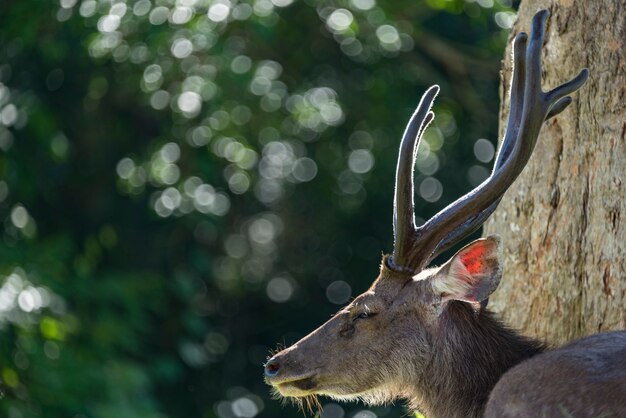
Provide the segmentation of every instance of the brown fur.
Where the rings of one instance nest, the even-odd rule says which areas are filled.
[[[433,349],[435,354],[431,363],[419,380],[413,385],[416,389],[410,404],[413,409],[419,410],[429,417],[474,417],[481,416],[490,392],[503,374],[514,365],[541,352],[545,348],[539,342],[522,337],[496,320],[491,312],[484,310],[475,311],[468,303],[453,301],[441,317],[440,334],[434,336]]]
[[[612,332],[593,335],[573,342],[557,350],[545,352],[513,368],[500,379],[490,396],[485,415],[490,418],[506,418],[535,416],[542,417],[576,417],[613,418],[626,417],[626,332]]]
[[[402,398],[412,407],[434,417],[477,416],[483,408],[489,393],[499,378],[508,368],[541,351],[542,345],[519,336],[496,321],[489,312],[479,309],[477,304],[455,301],[442,301],[442,296],[433,292],[431,280],[444,273],[437,269],[427,271],[413,279],[410,274],[397,272],[388,268],[384,258],[380,276],[369,290],[361,295],[322,326],[292,346],[275,355],[273,360],[280,363],[280,372],[276,378],[267,378],[268,383],[274,386],[276,393],[302,400],[313,394],[326,395],[339,400],[352,400],[359,399],[371,404],[384,404]],[[355,319],[364,312],[376,313],[372,318]]]
[[[507,328],[477,302],[465,302],[466,294],[451,295],[460,300],[449,300],[450,294],[438,294],[440,281],[463,279],[465,275],[451,276],[447,266],[426,270],[414,277],[407,273],[390,270],[384,257],[379,277],[370,288],[319,328],[290,347],[278,352],[268,363],[278,371],[265,379],[274,387],[275,395],[294,399],[304,410],[304,404],[317,405],[316,395],[325,395],[338,400],[361,400],[369,404],[385,404],[400,399],[429,418],[482,417],[487,406],[487,418],[539,416],[539,411],[547,411],[547,416],[557,416],[564,411],[618,411],[626,417],[626,366],[626,333],[601,334],[574,343],[559,350],[544,352],[543,344],[522,336]],[[482,279],[497,285],[501,271],[498,264],[482,263],[490,268],[470,278],[483,277],[473,285],[480,288]],[[571,393],[585,393],[590,396],[572,399]],[[581,361],[587,364],[583,367],[577,366]],[[451,289],[464,287],[442,286]],[[590,416],[584,413],[571,416]],[[585,407],[578,405],[585,399]],[[475,289],[466,290],[474,295]]]

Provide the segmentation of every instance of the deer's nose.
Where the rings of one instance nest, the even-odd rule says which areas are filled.
[[[264,372],[266,377],[270,378],[275,377],[278,373],[280,369],[280,365],[279,361],[276,357],[272,357],[265,365]]]

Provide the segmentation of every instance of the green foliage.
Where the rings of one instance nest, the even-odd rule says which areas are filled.
[[[261,365],[276,342],[289,344],[320,323],[351,297],[364,290],[376,275],[380,253],[391,249],[391,204],[397,147],[404,125],[426,86],[438,82],[442,87],[433,126],[426,132],[416,171],[419,216],[427,217],[487,176],[491,151],[483,138],[495,139],[499,64],[512,14],[506,1],[433,0],[421,1],[327,0],[323,1],[97,0],[47,2],[25,0],[0,4],[0,275],[0,415],[11,417],[253,417],[297,416],[297,412],[271,399],[261,377]],[[372,409],[357,416],[400,416],[390,407]],[[358,405],[343,405],[347,417],[364,408]]]

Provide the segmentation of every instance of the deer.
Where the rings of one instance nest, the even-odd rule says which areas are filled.
[[[318,394],[345,401],[361,400],[370,405],[385,404],[399,400],[428,417],[626,417],[626,330],[590,335],[556,349],[549,349],[545,343],[522,335],[502,323],[487,307],[488,298],[499,284],[503,270],[500,259],[501,244],[498,236],[489,236],[470,242],[440,266],[429,267],[433,259],[477,230],[495,210],[506,191],[522,171],[533,151],[543,122],[560,113],[573,101],[570,94],[578,90],[589,77],[585,68],[574,78],[547,92],[541,89],[541,53],[548,10],[541,10],[533,17],[530,36],[521,31],[513,40],[513,74],[511,82],[508,124],[489,177],[481,184],[443,209],[420,226],[415,223],[413,169],[421,135],[434,118],[431,108],[439,89],[435,84],[424,93],[403,134],[397,164],[393,214],[394,252],[383,256],[379,275],[368,290],[354,299],[318,328],[291,346],[271,356],[264,366],[265,379],[277,396],[303,403],[317,400]]]

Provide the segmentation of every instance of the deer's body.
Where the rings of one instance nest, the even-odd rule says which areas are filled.
[[[478,228],[496,208],[505,191],[520,173],[531,155],[543,121],[563,111],[572,100],[568,95],[582,86],[587,77],[586,69],[570,81],[548,92],[541,91],[541,50],[547,11],[541,11],[534,17],[530,40],[524,32],[517,35],[514,46],[514,71],[511,89],[511,107],[508,126],[491,176],[469,194],[460,198],[419,227],[415,227],[413,200],[413,169],[420,136],[435,115],[429,110],[439,89],[435,85],[425,93],[403,136],[397,168],[394,213],[394,252],[383,258],[380,274],[371,287],[319,328],[290,347],[276,354],[265,365],[266,380],[278,395],[298,400],[323,395],[342,400],[360,399],[372,405],[402,399],[431,418],[474,417],[542,417],[588,417],[596,413],[603,417],[626,417],[626,332],[595,335],[554,351],[545,351],[541,343],[524,337],[502,325],[482,306],[498,285],[502,274],[499,258],[499,239],[493,236],[478,240],[464,247],[441,267],[426,268],[431,260]]]
[[[549,351],[532,358],[513,368],[502,377],[492,391],[485,415],[490,418],[503,417],[545,416],[550,417],[626,417],[626,332],[609,332],[594,335],[572,342],[557,350]]]

